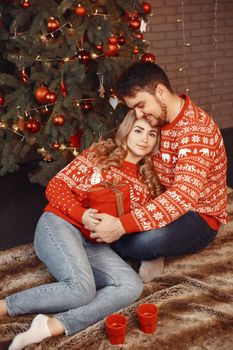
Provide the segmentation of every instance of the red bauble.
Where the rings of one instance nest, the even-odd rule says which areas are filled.
[[[151,53],[146,53],[142,55],[141,60],[141,61],[146,62],[150,62],[155,63],[156,59],[155,55],[154,55]]]
[[[75,11],[76,15],[82,17],[86,15],[87,13],[86,8],[80,4],[75,8]]]
[[[62,145],[56,142],[53,144],[52,143],[52,148],[56,150],[60,148],[61,146]]]
[[[65,82],[62,81],[61,84],[61,90],[63,97],[66,97],[67,93],[67,91],[66,87]]]
[[[87,112],[91,110],[92,110],[93,106],[91,102],[88,100],[84,100],[80,103],[80,107],[82,111]]]
[[[56,124],[58,126],[63,126],[65,122],[65,117],[63,115],[59,114],[53,117],[53,119],[54,124]]]
[[[88,64],[91,59],[91,56],[89,52],[84,50],[82,50],[78,52],[78,58],[80,63],[83,64]]]
[[[143,10],[145,14],[150,14],[152,9],[152,7],[150,3],[143,1],[142,6],[143,6]]]
[[[45,97],[48,92],[49,94],[49,90],[46,87],[42,85],[41,87],[40,85],[40,87],[36,89],[35,94],[35,98],[37,101],[41,103],[45,103],[46,102],[46,98]]]
[[[136,8],[133,12],[125,12],[124,17],[125,20],[129,22],[130,21],[134,18],[136,18],[140,15],[139,14],[137,10]]]
[[[57,94],[55,92],[49,91],[45,96],[45,101],[49,104],[51,103],[52,104],[56,102],[57,100]]]
[[[0,106],[3,106],[5,103],[5,99],[3,95],[0,95]]]
[[[107,48],[105,52],[105,56],[116,56],[118,53],[118,46],[116,45],[107,45]]]
[[[143,38],[143,34],[139,32],[140,33],[134,33],[134,37],[140,40],[144,39]]]
[[[123,18],[126,22],[129,22],[131,18],[128,12],[125,12]]]
[[[51,32],[56,31],[59,27],[59,23],[54,17],[50,17],[48,20],[47,24],[47,28],[49,32]]]
[[[139,54],[140,51],[139,50],[137,46],[135,46],[133,50],[134,55],[135,54]]]
[[[118,41],[118,40],[117,36],[113,35],[108,39],[108,43],[111,45],[116,45]]]
[[[36,133],[41,129],[41,125],[40,121],[39,121],[36,119],[30,118],[25,124],[25,128],[28,132],[32,133]]]
[[[69,140],[70,146],[71,147],[73,147],[80,148],[81,144],[81,138],[83,134],[83,131],[82,130],[78,130],[74,135],[70,136]]]
[[[24,117],[19,117],[18,124],[19,130],[22,131],[25,129],[25,122]]]
[[[103,44],[100,42],[97,46],[96,44],[96,49],[100,50],[98,51],[103,51]]]
[[[133,18],[129,23],[130,27],[135,30],[140,28],[141,23],[139,19],[135,18]]]
[[[21,4],[23,8],[27,8],[31,6],[30,2],[28,1],[30,0],[23,0],[22,4]]]
[[[120,35],[117,40],[117,43],[122,46],[123,45],[126,43],[126,39],[124,35]]]
[[[25,84],[28,82],[28,76],[26,72],[25,68],[23,68],[20,75],[22,80]]]

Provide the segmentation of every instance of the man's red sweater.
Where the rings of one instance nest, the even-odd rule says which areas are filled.
[[[226,170],[227,166],[227,162],[225,150],[222,137],[219,129],[209,115],[192,103],[188,96],[183,95],[185,102],[181,111],[174,121],[167,125],[162,127],[160,152],[154,158],[154,166],[161,182],[166,188],[165,192],[145,205],[130,212],[120,217],[121,222],[126,232],[131,233],[139,231],[146,231],[162,227],[172,222],[191,210],[195,211],[204,218],[211,228],[217,230],[220,223],[226,223],[228,217],[226,212],[227,200]]]
[[[222,136],[217,126],[208,114],[193,104],[188,96],[183,96],[185,103],[180,113],[172,123],[163,127],[161,133],[161,144],[160,151],[154,158],[154,166],[161,182],[166,188],[165,192],[156,198],[149,200],[149,193],[147,188],[138,181],[136,166],[126,162],[122,169],[112,167],[111,170],[99,173],[87,159],[84,154],[78,157],[50,181],[46,190],[47,199],[49,203],[44,210],[52,212],[79,227],[88,238],[90,233],[82,227],[82,215],[89,206],[87,192],[90,186],[103,180],[112,181],[117,175],[122,183],[130,183],[131,206],[131,212],[119,217],[126,233],[146,231],[162,227],[174,221],[191,210],[197,212],[214,230],[218,229],[220,223],[226,223],[228,218],[226,211],[227,199],[226,172],[227,161]]]

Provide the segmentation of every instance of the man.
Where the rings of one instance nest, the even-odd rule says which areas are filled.
[[[134,109],[137,118],[145,118],[150,121],[151,125],[161,125],[161,133],[160,152],[154,156],[154,166],[160,180],[165,187],[165,192],[153,199],[146,205],[118,218],[112,217],[106,214],[93,214],[95,219],[100,220],[95,227],[90,228],[94,237],[103,242],[112,243],[114,248],[122,257],[140,260],[150,260],[161,257],[192,253],[207,246],[214,238],[218,230],[220,223],[226,223],[227,219],[226,207],[227,203],[226,168],[227,161],[222,136],[217,126],[208,114],[195,105],[188,96],[184,95],[179,96],[173,92],[166,74],[158,65],[148,62],[138,62],[129,67],[118,80],[117,91],[119,96],[123,99],[130,109]]]

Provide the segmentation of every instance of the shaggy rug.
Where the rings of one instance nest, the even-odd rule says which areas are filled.
[[[128,322],[126,340],[122,346],[114,346],[110,344],[105,333],[104,320],[97,323],[83,331],[72,336],[62,336],[48,339],[37,345],[31,345],[27,349],[50,350],[54,349],[91,350],[108,350],[112,349],[139,350],[145,349],[150,350],[233,350],[233,261],[232,257],[233,251],[233,189],[228,189],[228,210],[231,221],[226,225],[221,227],[215,241],[206,249],[196,254],[166,259],[164,273],[156,277],[154,281],[145,284],[143,296],[135,303],[119,312],[127,316]],[[32,244],[27,244],[4,251],[0,253],[0,270],[1,274],[0,289],[0,298],[17,291],[51,281],[52,277],[41,262],[35,256]],[[7,349],[10,342],[14,335],[27,329],[34,315],[0,318],[0,349]],[[136,314],[136,307],[141,303],[157,303],[159,310],[158,326],[156,332],[151,335],[146,335],[138,329]]]

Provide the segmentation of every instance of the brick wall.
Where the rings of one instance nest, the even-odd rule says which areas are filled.
[[[156,55],[157,62],[167,73],[170,79],[173,89],[178,93],[187,92],[195,103],[212,115],[220,128],[224,128],[233,127],[233,16],[233,0],[150,0],[153,10],[153,16],[151,16],[144,38],[150,41],[151,46],[149,51]]]

